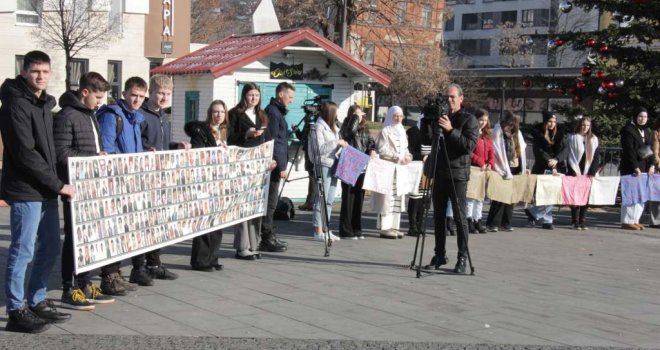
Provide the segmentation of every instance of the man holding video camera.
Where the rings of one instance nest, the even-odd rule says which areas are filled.
[[[425,113],[422,132],[426,134],[423,140],[431,140],[435,137],[438,141],[426,162],[434,166],[428,175],[433,175],[434,183],[432,196],[434,208],[435,236],[435,255],[427,269],[432,266],[436,269],[448,262],[445,249],[446,235],[446,213],[448,198],[451,200],[453,212],[462,214],[454,216],[458,233],[457,237],[458,249],[457,263],[454,269],[454,273],[464,273],[467,259],[467,242],[466,199],[467,185],[470,174],[471,157],[477,142],[479,131],[478,122],[474,115],[467,112],[462,108],[463,94],[462,88],[456,84],[450,84],[446,91],[446,100],[436,100],[436,108],[425,108],[430,111]]]

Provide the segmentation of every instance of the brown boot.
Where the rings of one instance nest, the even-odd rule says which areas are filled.
[[[640,230],[640,228],[635,224],[625,224],[625,223],[621,225],[622,230],[623,229],[630,230]]]
[[[118,274],[120,282],[127,291],[137,291],[138,289],[138,285],[133,283],[130,283],[126,277],[124,276],[123,275],[121,271],[119,271]]]
[[[123,296],[127,295],[127,291],[121,282],[121,279],[119,274],[115,272],[102,277],[102,280],[100,286],[101,290],[104,295]]]

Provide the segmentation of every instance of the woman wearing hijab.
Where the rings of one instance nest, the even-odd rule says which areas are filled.
[[[193,148],[215,147],[222,147],[226,146],[228,125],[226,116],[227,112],[226,104],[221,100],[214,100],[208,107],[206,121],[191,121],[185,124],[184,130],[191,139],[190,142]],[[215,270],[222,270],[223,266],[218,261],[218,256],[216,256],[216,252],[221,245],[223,233],[221,229],[193,238],[190,263],[193,270],[208,272]]]
[[[493,129],[493,141],[495,152],[495,169],[504,179],[508,180],[512,179],[514,175],[522,174],[526,169],[526,144],[522,135],[519,129],[520,117],[509,111],[506,111],[502,119]],[[497,232],[500,228],[504,231],[513,231],[511,225],[513,210],[513,204],[507,204],[496,201],[491,201],[491,205],[489,211],[487,219],[487,229],[491,232]]]
[[[247,83],[243,86],[240,103],[229,111],[229,123],[228,144],[243,147],[256,147],[271,139],[267,129],[267,118],[266,114],[260,107],[261,98],[260,91],[257,85],[253,83]],[[244,260],[254,260],[260,257],[258,250],[258,235],[261,231],[261,223],[262,217],[257,217],[238,224],[234,237],[234,246],[237,250],[235,257]],[[276,165],[274,159],[270,165],[269,170],[273,170]]]
[[[621,129],[621,138],[622,154],[620,168],[620,176],[630,175],[637,176],[643,173],[654,174],[655,168],[653,158],[651,130],[647,127],[648,119],[648,113],[646,109],[642,107],[638,107],[634,111],[631,121]],[[632,230],[643,230],[644,226],[639,223],[645,205],[641,204],[621,205],[621,220],[623,229]]]
[[[412,161],[412,155],[408,150],[408,144],[406,132],[402,124],[404,116],[402,109],[398,106],[392,106],[388,111],[381,133],[376,143],[377,152],[380,158],[401,165],[406,165]],[[404,200],[405,193],[398,193],[402,190],[397,188],[397,183],[396,179],[398,175],[396,172],[392,182],[393,186],[393,190],[391,195],[374,194],[373,198],[374,208],[378,214],[377,221],[377,227],[380,231],[380,237],[390,239],[403,238],[403,234],[399,231],[400,225],[400,218],[403,207],[402,204]]]
[[[325,241],[326,237],[326,232],[324,232],[323,217],[321,211],[324,204],[327,211],[328,225],[334,201],[337,184],[337,180],[332,169],[337,160],[337,156],[341,148],[347,147],[348,143],[340,138],[339,129],[336,124],[337,116],[337,105],[333,102],[326,102],[322,105],[320,116],[316,122],[311,128],[309,136],[308,151],[309,156],[315,168],[321,170],[321,174],[316,174],[315,179],[321,177],[325,196],[325,203],[321,203],[321,197],[319,193],[314,200],[313,213],[314,240],[321,241]],[[340,240],[339,236],[335,236],[327,226],[327,239],[332,240]]]
[[[579,120],[574,133],[569,136],[567,140],[568,154],[568,164],[567,175],[572,176],[596,176],[599,169],[598,138],[592,131],[592,120],[588,117],[584,117]],[[571,206],[571,216],[573,229],[580,230],[588,230],[585,221],[588,205],[583,206]]]
[[[557,119],[555,115],[548,111],[542,111],[543,122],[534,131],[533,149],[535,161],[531,173],[540,175],[549,174],[556,175],[560,169],[561,162],[559,159],[562,148],[564,136],[557,123]],[[544,206],[532,206],[525,210],[530,227],[534,227],[536,223],[540,221],[543,229],[554,230],[552,211],[555,206],[549,205]]]

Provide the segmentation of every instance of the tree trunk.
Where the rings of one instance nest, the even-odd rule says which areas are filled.
[[[66,91],[72,90],[71,89],[71,65],[70,65],[72,57],[71,58],[70,52],[69,50],[65,50],[65,85]]]

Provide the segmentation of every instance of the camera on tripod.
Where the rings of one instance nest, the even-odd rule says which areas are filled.
[[[324,98],[328,98],[326,97],[328,96],[318,95],[312,99],[308,99],[303,102],[303,106],[302,107],[305,114],[305,117],[311,116],[316,117],[319,115],[321,109],[321,105],[323,101]]]
[[[423,117],[429,119],[431,123],[437,124],[438,119],[443,115],[449,115],[450,111],[449,101],[447,97],[440,94],[431,97],[427,97],[426,103],[422,109]]]

